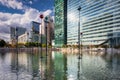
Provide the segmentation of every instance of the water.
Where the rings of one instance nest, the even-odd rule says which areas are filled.
[[[20,51],[17,53],[14,51],[0,51],[0,80],[120,80],[120,55],[117,54],[115,55],[107,53],[97,53],[99,54],[94,53],[84,52],[84,54],[82,57],[82,59],[78,59],[78,54],[74,53],[65,53],[50,51],[48,53],[46,58],[46,52],[43,52],[42,54],[43,58],[41,58],[41,53],[37,51],[27,51],[29,52],[24,51]]]

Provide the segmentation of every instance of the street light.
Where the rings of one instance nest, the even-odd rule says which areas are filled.
[[[16,40],[16,47],[18,51],[18,28],[16,26],[15,30],[15,34]]]
[[[46,56],[47,56],[48,44],[48,43],[47,36],[48,38],[47,33],[47,25],[49,22],[49,16],[47,16],[44,18],[45,26],[46,38]]]
[[[81,57],[82,55],[82,39],[83,33],[81,31],[80,35],[81,33]]]
[[[40,17],[41,21],[41,59],[42,57],[42,20],[44,17],[42,13],[39,17]]]
[[[78,29],[78,43],[79,53],[79,57],[77,58],[81,59],[80,54],[80,13],[81,7],[79,6],[77,10],[79,11],[79,16]]]

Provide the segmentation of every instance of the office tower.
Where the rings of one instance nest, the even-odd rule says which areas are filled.
[[[68,15],[73,13],[74,16],[71,17],[75,17],[73,19],[71,23],[69,18],[67,26],[68,30],[68,35],[67,40],[68,38],[68,44],[75,43],[79,42],[77,40],[77,36],[78,38],[77,31],[77,22],[79,22],[74,20],[78,20],[78,18],[79,18],[77,14],[80,12],[78,10],[77,12],[78,6],[81,6],[80,15],[80,25],[82,30],[80,31],[83,34],[80,39],[84,45],[98,45],[106,42],[107,43],[117,45],[115,44],[120,43],[119,40],[120,25],[119,23],[120,21],[120,1],[118,0],[80,0],[80,2],[77,0],[68,0]]]
[[[79,18],[79,11],[78,11],[78,8],[80,4],[80,0],[67,0],[67,7],[68,9],[67,9],[67,45],[75,45],[78,44],[78,18]],[[82,29],[80,28],[80,29]],[[81,30],[80,31],[81,31]]]
[[[41,35],[39,33],[40,29],[39,31],[40,27],[40,23],[33,21],[31,23],[30,29],[31,27],[31,30],[27,32],[26,32],[23,34],[19,36],[18,37],[18,43],[22,43],[31,42],[39,42],[40,43],[41,38],[40,40]]]
[[[18,43],[24,43],[24,44],[28,42],[29,42],[29,34],[30,33],[26,32],[25,33],[19,36],[18,37]]]
[[[19,36],[25,33],[26,29],[27,28],[19,27],[11,27],[10,30],[10,34],[11,44],[16,44],[16,42],[18,38],[18,36]]]
[[[65,44],[67,44],[67,0],[55,0],[55,24],[54,28],[55,32],[55,46],[60,47],[64,45]]]
[[[31,26],[31,31],[29,31],[29,42],[40,42],[40,37],[39,30],[40,26],[39,28],[40,24],[40,23],[33,21],[32,20],[31,24],[30,28]]]
[[[33,21],[31,23],[32,31],[37,34],[39,33],[39,27],[40,23]]]
[[[45,17],[44,22],[45,20],[44,24],[45,32],[44,30],[46,36],[46,26],[47,28],[47,41],[48,45],[52,45],[52,41],[54,38],[54,26],[52,17],[49,15]]]

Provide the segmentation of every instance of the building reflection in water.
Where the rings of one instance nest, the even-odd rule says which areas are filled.
[[[24,53],[12,53],[11,60],[11,70],[14,74],[16,71],[16,75],[18,78],[18,80],[22,78],[23,78],[23,79],[27,77],[29,79],[33,79],[31,80],[38,79],[39,79],[39,58],[38,53],[27,53],[27,54],[23,52]]]
[[[82,70],[82,59],[78,59],[78,75],[77,73],[78,77],[78,80],[81,80]]]
[[[118,53],[117,55],[109,54],[110,53],[99,55],[101,54],[89,53],[91,54],[85,53],[82,57],[82,59],[78,59],[78,54],[64,53],[66,54],[64,54],[60,52],[55,52],[49,51],[47,57],[45,52],[43,52],[43,58],[40,58],[39,52],[32,51],[35,53],[29,52],[21,52],[17,53],[13,52],[9,53],[5,53],[4,55],[0,53],[0,64],[1,62],[0,68],[0,79],[6,80],[10,79],[8,80],[108,80],[112,79],[119,80],[120,78],[119,76],[120,72],[120,56]],[[2,77],[1,75],[6,75],[4,74],[8,75]],[[6,71],[9,70],[11,71]]]
[[[19,76],[18,75],[19,70],[18,61],[18,51],[17,49],[16,53],[12,53],[11,60],[11,71],[14,73],[16,73],[16,80],[18,80]]]
[[[54,80],[67,80],[67,72],[66,74],[67,70],[67,56],[66,55],[59,52],[55,52],[54,55],[54,61],[53,59],[54,63]]]

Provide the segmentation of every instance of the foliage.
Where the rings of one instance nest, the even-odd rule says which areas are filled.
[[[52,48],[52,46],[50,45],[48,45],[48,48]]]
[[[4,40],[0,40],[0,47],[5,47],[6,46],[6,42]]]
[[[41,43],[35,42],[28,42],[24,45],[27,47],[36,47],[41,46]]]
[[[42,44],[42,47],[46,47],[46,44]]]
[[[78,48],[78,45],[72,45],[73,48]]]
[[[25,47],[25,44],[23,43],[18,43],[18,47]]]
[[[12,45],[8,43],[7,42],[6,47],[12,47]]]
[[[64,44],[62,47],[63,48],[67,48],[68,46]]]

